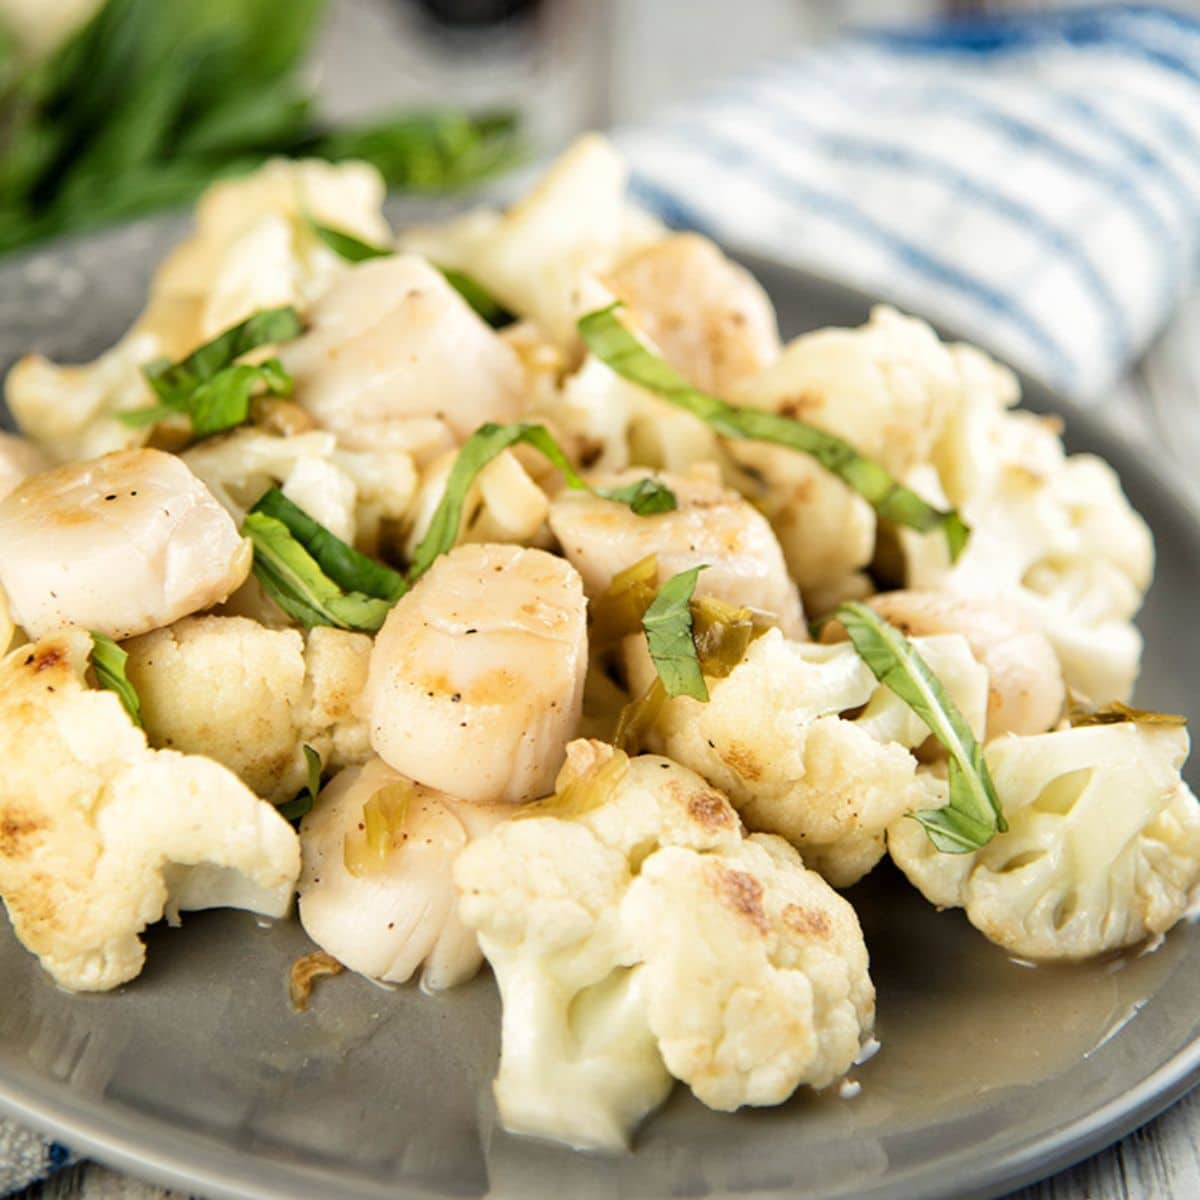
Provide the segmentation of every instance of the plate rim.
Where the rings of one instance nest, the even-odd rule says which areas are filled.
[[[209,1200],[294,1200],[329,1197],[329,1182],[323,1174],[305,1180],[306,1168],[257,1157],[244,1149],[235,1154],[169,1121],[152,1117],[153,1142],[138,1141],[137,1129],[147,1118],[96,1099],[85,1113],[68,1089],[65,1099],[56,1084],[35,1080],[14,1082],[0,1073],[0,1114],[63,1142],[82,1156],[171,1189],[201,1194]],[[1109,1146],[1171,1107],[1200,1082],[1200,1017],[1192,1037],[1129,1090],[1029,1140],[1016,1149],[984,1152],[974,1159],[959,1157],[941,1186],[911,1175],[904,1181],[877,1181],[862,1195],[881,1200],[989,1200],[1069,1168]],[[865,310],[887,301],[830,276],[736,249],[731,252],[771,291],[770,278],[787,287],[822,293],[828,301]],[[1022,405],[1055,410],[1088,442],[1113,443],[1127,436],[1103,410],[1103,400],[1093,406],[1065,394],[1017,369]],[[1163,447],[1153,467],[1158,487],[1200,531],[1200,488]],[[6,272],[33,257],[101,239],[134,226],[165,226],[179,219],[179,210],[120,223],[108,229],[41,243],[9,259],[0,270]],[[414,1181],[380,1183],[373,1191],[392,1200],[431,1200],[436,1194]],[[964,340],[947,322],[930,321],[942,339]],[[1141,439],[1146,449],[1156,448],[1149,432]]]

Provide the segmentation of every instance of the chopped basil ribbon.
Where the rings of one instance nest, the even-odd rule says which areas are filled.
[[[177,363],[159,359],[143,366],[143,373],[159,401],[157,405],[120,414],[121,420],[132,426],[151,424],[177,414],[189,417],[195,437],[205,437],[245,423],[249,419],[252,396],[261,384],[274,395],[290,395],[293,381],[276,357],[257,364],[236,363],[237,359],[260,347],[296,338],[304,326],[291,306],[259,311],[201,346]]]
[[[674,575],[661,585],[656,596],[644,613],[642,621],[649,653],[667,695],[672,696],[686,695],[707,703],[709,696],[693,635],[693,619],[691,602],[699,574],[706,567],[698,566]]]
[[[475,312],[488,324],[497,330],[511,324],[517,319],[481,283],[463,271],[432,264]],[[347,261],[355,263],[396,254],[395,248],[374,246],[344,231],[323,225],[309,218],[309,225],[322,242]]]
[[[809,455],[869,502],[881,518],[923,532],[942,529],[953,561],[957,559],[969,539],[969,528],[955,510],[940,511],[891,476],[883,466],[861,455],[850,443],[816,426],[771,412],[737,406],[691,386],[673,367],[646,347],[616,316],[620,301],[585,315],[578,322],[579,333],[591,352],[617,374],[700,418],[719,434],[732,438],[771,442]]]
[[[970,853],[988,843],[996,833],[1008,829],[982,749],[968,725],[938,679],[909,640],[902,633],[867,606],[854,602],[841,605],[836,613],[855,648],[877,679],[899,697],[928,727],[949,754],[949,803],[942,808],[909,814],[923,826],[935,848],[946,853]]]
[[[394,602],[407,591],[406,581],[400,573],[358,551],[331,533],[275,488],[271,489],[260,498],[252,510],[280,520],[303,546],[327,576],[343,589]]]
[[[296,823],[309,813],[313,808],[321,786],[322,761],[318,753],[311,746],[304,744],[303,751],[306,761],[307,775],[306,784],[303,790],[292,800],[276,806],[276,810],[289,822]]]
[[[140,699],[135,689],[128,679],[125,671],[128,654],[113,639],[103,634],[91,632],[92,648],[91,662],[100,686],[115,693],[134,724],[140,728],[142,724],[140,713]]]
[[[410,566],[409,581],[414,583],[439,556],[452,548],[457,540],[467,495],[478,474],[504,450],[518,444],[531,445],[562,472],[568,485],[573,489],[590,491],[603,498],[626,504],[636,515],[647,516],[674,510],[677,506],[676,495],[665,485],[649,477],[619,488],[593,488],[582,479],[558,444],[543,425],[523,422],[504,425],[485,423],[462,445],[448,477],[444,493]]]
[[[378,631],[394,603],[407,589],[402,575],[359,553],[318,524],[274,488],[246,515],[241,532],[253,542],[254,574],[272,600],[289,615],[306,627],[327,626],[366,632]]]

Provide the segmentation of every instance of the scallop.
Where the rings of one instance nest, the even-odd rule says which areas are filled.
[[[507,545],[469,544],[439,558],[416,586],[395,605],[378,635],[372,654],[365,697],[372,748],[392,767],[420,783],[472,802],[522,802],[550,792],[567,743],[575,734],[580,720],[587,655],[585,598],[581,578],[572,565],[546,552]]]
[[[343,770],[328,784],[300,828],[303,866],[299,887],[299,915],[306,932],[320,947],[351,969],[378,981],[397,983],[408,981],[424,964],[423,984],[434,991],[454,986],[472,977],[483,960],[475,935],[459,920],[452,868],[457,855],[474,836],[480,836],[513,811],[506,807],[472,805],[416,784],[375,758],[364,765]],[[376,852],[355,858],[354,840],[363,838],[365,806],[382,798],[385,827],[375,830]]]
[[[486,421],[509,422],[518,416],[524,374],[518,355],[478,317],[438,271],[417,256],[401,255],[367,261],[346,272],[313,308],[309,333],[281,349],[280,357],[295,379],[295,398],[324,427],[336,433],[341,444],[352,449],[412,448],[413,440],[432,421],[462,441]]]
[[[668,360],[697,387],[720,393],[767,368],[779,355],[781,348],[774,309],[764,289],[747,270],[725,257],[712,241],[694,233],[677,233],[624,258],[603,280],[631,308],[636,326],[648,335]]]
[[[7,593],[14,620],[36,639],[62,625],[77,625],[119,639],[140,635],[223,601],[248,577],[252,555],[249,541],[242,538],[227,512],[178,457],[156,450],[140,449],[112,453],[90,461],[66,465],[27,479],[0,503],[0,584]]]
[[[657,557],[660,583],[676,573],[701,564],[707,565],[697,581],[697,593],[772,613],[788,637],[806,637],[802,607],[795,583],[789,577],[781,548],[766,518],[740,495],[703,476],[658,476],[675,493],[678,505],[674,512],[639,517],[624,505],[584,492],[565,492],[551,504],[550,525],[572,565],[579,571],[589,598],[604,595],[616,574],[651,554]],[[634,471],[594,477],[596,486],[622,486],[645,476],[645,472]]]

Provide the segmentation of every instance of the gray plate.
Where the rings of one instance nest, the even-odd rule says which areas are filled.
[[[325,982],[307,1016],[290,1014],[284,993],[288,966],[310,947],[295,922],[264,929],[242,913],[191,916],[182,930],[154,929],[144,976],[117,995],[76,997],[57,991],[0,921],[0,1108],[111,1164],[205,1196],[270,1198],[571,1197],[575,1200],[700,1196],[922,1198],[990,1197],[1080,1159],[1150,1117],[1183,1092],[1200,1073],[1200,932],[1183,926],[1156,953],[1079,968],[1022,968],[970,930],[959,914],[935,914],[892,870],[883,868],[852,894],[866,930],[878,992],[882,1052],[856,1072],[857,1096],[803,1094],[778,1110],[711,1114],[680,1088],[624,1159],[587,1158],[499,1131],[488,1086],[496,1062],[498,1005],[490,977],[434,999],[411,987],[387,992],[353,976]],[[153,262],[180,226],[158,220],[53,249],[0,271],[0,366],[29,346],[81,360],[111,341],[134,313]],[[1182,498],[1188,489],[1163,464],[1120,442],[1091,419],[1032,390],[1033,406],[1066,409],[1071,448],[1097,451],[1114,462],[1158,538],[1161,565],[1142,618],[1148,642],[1143,693],[1161,708],[1200,716],[1190,682],[1200,675],[1200,640],[1191,633],[1200,581],[1200,523]],[[865,301],[826,284],[763,267],[788,331],[862,319]]]

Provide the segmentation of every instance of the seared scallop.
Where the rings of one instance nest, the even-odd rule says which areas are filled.
[[[375,640],[365,696],[372,748],[393,768],[423,784],[472,802],[519,802],[548,793],[580,720],[587,658],[585,602],[582,581],[572,565],[546,552],[507,545],[463,545],[437,560],[420,582],[395,605]]]
[[[0,502],[0,585],[7,592],[14,620],[36,639],[61,625],[76,625],[120,639],[146,633],[225,600],[248,576],[252,558],[249,540],[242,538],[227,512],[178,457],[154,449],[115,452],[90,461],[66,465],[28,479]]]

